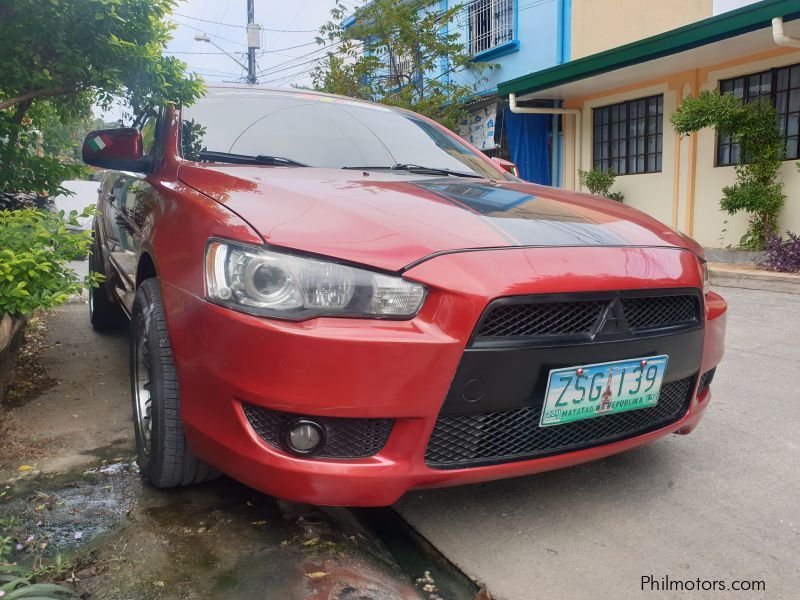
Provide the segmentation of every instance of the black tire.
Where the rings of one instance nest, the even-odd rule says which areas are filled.
[[[144,475],[156,488],[168,488],[199,483],[218,477],[218,473],[193,455],[186,440],[180,413],[180,396],[177,375],[169,338],[158,278],[144,280],[135,296],[131,326],[130,365],[134,424],[139,467]]]
[[[107,280],[95,287],[89,288],[89,309],[91,326],[97,331],[108,331],[121,328],[127,321],[126,316],[119,304],[110,300],[107,291]],[[92,252],[89,258],[89,271],[105,274],[98,251],[96,240],[92,245]]]

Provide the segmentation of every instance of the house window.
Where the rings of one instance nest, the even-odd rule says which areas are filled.
[[[397,55],[392,54],[389,58],[389,81],[396,87],[401,87],[412,82],[416,77],[416,66],[411,56],[407,54]]]
[[[770,99],[779,116],[779,129],[784,140],[785,156],[787,160],[800,158],[798,150],[798,140],[800,136],[800,64],[779,68],[719,81],[720,93],[732,93],[745,102],[751,102],[762,96]],[[726,166],[738,164],[740,159],[741,151],[739,144],[733,143],[728,135],[719,135],[717,141],[716,166]]]
[[[469,21],[469,50],[472,56],[513,40],[514,34],[514,0],[475,0],[467,5],[467,9]]]
[[[662,168],[663,116],[663,95],[657,95],[593,109],[593,166],[604,171],[611,169],[619,175],[630,174],[660,172]]]

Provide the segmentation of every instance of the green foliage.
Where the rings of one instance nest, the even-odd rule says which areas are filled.
[[[7,314],[17,317],[24,317],[41,308],[49,308],[65,302],[71,294],[79,293],[85,285],[97,285],[101,279],[95,274],[91,275],[83,283],[67,263],[77,256],[86,256],[91,246],[91,232],[71,232],[66,225],[77,225],[78,214],[75,210],[69,216],[30,209],[8,211],[0,211],[0,315]],[[92,214],[95,207],[89,207],[80,216],[84,217]]]
[[[163,55],[173,26],[165,20],[177,4],[175,0],[5,0],[0,7],[0,95],[15,105],[25,100],[44,97],[53,98],[63,108],[85,106],[86,99],[94,96],[108,104],[116,94],[128,99],[135,110],[167,103],[191,103],[201,91],[200,81],[186,73],[185,64],[175,58]]]
[[[198,161],[200,158],[200,152],[204,149],[202,142],[204,136],[206,132],[206,128],[192,119],[182,121],[181,145],[182,155],[186,160]]]
[[[336,52],[329,52],[323,64],[311,73],[316,90],[376,101],[412,110],[428,116],[453,129],[464,115],[463,104],[474,94],[474,87],[461,84],[439,74],[443,64],[446,74],[465,68],[478,75],[495,65],[472,61],[455,27],[450,34],[444,25],[452,21],[464,6],[457,5],[441,12],[439,0],[375,0],[356,10],[356,23],[345,31],[340,24],[352,11],[338,0],[331,12],[332,20],[321,27],[317,43],[334,45]]]
[[[33,583],[30,576],[22,576],[15,574],[13,569],[0,565],[0,595],[5,600],[69,600],[78,598],[74,591],[64,586],[54,584],[38,583]]]
[[[13,539],[8,536],[0,536],[0,563],[4,562],[9,555],[13,547]]]
[[[22,191],[47,196],[68,192],[61,185],[64,180],[79,177],[86,167],[72,160],[63,160],[51,152],[44,153],[42,134],[35,122],[27,119],[18,124],[0,116],[0,139],[15,139],[16,143],[10,144],[0,151],[0,191]]]
[[[611,192],[610,190],[614,183],[616,178],[616,173],[611,169],[604,171],[600,169],[594,168],[588,171],[582,170],[578,170],[580,184],[588,189],[591,194],[600,196],[621,202],[625,199],[622,192]]]
[[[202,92],[202,81],[186,72],[186,65],[173,57],[163,55],[173,27],[166,19],[176,4],[176,0],[3,0],[0,4],[0,140],[0,190],[51,194],[60,191],[60,182],[79,173],[71,162],[76,162],[79,145],[89,123],[90,108],[95,102],[107,108],[117,96],[126,101],[135,115],[162,104],[191,104]]]
[[[697,98],[686,98],[671,117],[671,122],[676,131],[684,135],[712,126],[718,133],[730,136],[732,140],[740,145],[740,163],[736,167],[737,180],[733,185],[724,187],[720,207],[731,215],[741,212],[751,213],[747,231],[738,244],[743,249],[761,250],[776,233],[778,217],[785,200],[782,182],[778,181],[778,174],[784,155],[783,139],[777,126],[777,112],[768,99],[763,97],[753,102],[745,104],[731,94],[721,95],[716,91],[702,91]]]

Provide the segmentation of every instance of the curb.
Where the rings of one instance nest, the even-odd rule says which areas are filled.
[[[737,268],[731,265],[709,264],[709,275],[710,282],[712,286],[772,291],[785,293],[800,294],[800,275],[796,275],[784,273],[776,273],[744,268]]]

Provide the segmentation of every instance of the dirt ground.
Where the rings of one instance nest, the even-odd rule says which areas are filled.
[[[0,480],[9,478],[22,463],[46,474],[61,473],[91,464],[112,454],[131,455],[133,447],[133,432],[131,424],[127,379],[120,376],[119,367],[127,355],[126,331],[101,336],[88,329],[88,307],[83,303],[64,305],[47,319],[47,347],[40,361],[57,383],[37,398],[10,411],[8,428],[12,441],[36,450],[16,457],[21,463],[17,465],[4,460],[0,449]]]
[[[87,305],[73,302],[53,312],[48,319],[47,349],[40,360],[58,382],[36,399],[9,412],[0,446],[0,536],[12,536],[17,546],[12,559],[22,565],[47,566],[49,578],[70,583],[85,599],[236,598],[363,600],[466,598],[461,592],[438,590],[435,579],[416,582],[426,569],[420,565],[416,574],[404,571],[388,548],[348,510],[327,510],[284,502],[260,494],[224,477],[210,484],[166,492],[156,490],[143,481],[133,460],[134,453],[127,365],[127,332],[102,335],[90,330]]]

